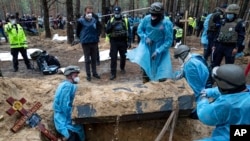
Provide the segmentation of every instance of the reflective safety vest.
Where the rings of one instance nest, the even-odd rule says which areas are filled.
[[[121,19],[125,21],[126,35],[127,37],[128,35],[127,36],[128,33],[128,27],[129,29],[128,24],[128,18],[123,18]],[[104,40],[109,41],[110,36],[111,37],[116,35],[112,35],[112,33],[110,34],[106,34],[106,39]],[[110,20],[110,23],[113,23],[114,22],[114,18],[113,16]],[[121,22],[123,22],[122,20]],[[121,34],[123,34],[122,32]]]
[[[4,27],[5,32],[7,33],[9,42],[10,44],[10,48],[20,48],[22,47],[27,48],[28,46],[25,34],[23,29],[19,24],[15,24],[17,25],[15,26],[10,23],[7,23]]]
[[[175,37],[178,38],[182,38],[183,34],[183,29],[179,27],[178,28],[177,26],[176,31]]]
[[[195,20],[191,17],[189,17],[188,20],[188,25],[192,26],[194,21]]]

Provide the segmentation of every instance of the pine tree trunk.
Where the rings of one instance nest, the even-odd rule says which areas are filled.
[[[81,3],[80,0],[76,0],[75,9],[74,13],[75,11],[75,15],[76,19],[80,18],[81,15],[80,11],[80,7]]]
[[[49,23],[49,16],[48,1],[46,0],[41,0],[42,2],[42,4],[44,12],[44,22],[45,34],[45,38],[51,38],[51,33]]]
[[[68,21],[66,25],[67,25],[67,43],[70,44],[74,41],[74,36],[73,25],[68,22],[70,22],[74,20],[73,9],[73,4],[72,0],[66,0],[66,4],[67,16],[67,21]]]

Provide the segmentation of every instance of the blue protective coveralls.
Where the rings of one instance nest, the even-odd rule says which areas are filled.
[[[196,100],[199,97],[200,93],[203,89],[205,89],[207,81],[209,76],[209,72],[207,67],[204,63],[202,59],[203,59],[202,56],[201,56],[197,54],[192,54],[189,60],[187,60],[184,64],[183,69],[184,77],[194,92]]]
[[[209,14],[206,18],[203,25],[203,30],[201,38],[201,44],[203,45],[204,49],[207,49],[208,43],[208,39],[207,34],[208,26],[210,18],[212,15],[213,14]]]
[[[197,104],[197,113],[200,121],[205,124],[211,126],[216,126],[212,133],[212,136],[209,138],[205,138],[201,140],[204,141],[229,141],[230,139],[230,125],[240,125],[244,124],[246,125],[250,125],[250,101],[250,95],[249,91],[247,92],[243,92],[231,94],[224,94],[224,95],[219,93],[218,87],[214,87],[216,88],[211,88],[207,90],[208,97],[212,97],[215,99],[211,104],[207,98],[202,98]],[[249,90],[249,85],[248,88]]]
[[[71,117],[73,109],[72,107],[74,98],[75,97],[75,93],[77,89],[77,86],[69,81],[68,80],[64,80],[58,87],[56,91],[53,105],[54,115],[54,120],[55,126],[58,132],[64,136],[64,137],[69,138],[70,135],[69,130],[78,134],[82,141],[84,140],[84,135],[83,126],[81,125],[73,124],[72,121]]]
[[[136,63],[143,68],[147,75],[149,77],[151,81],[156,81],[163,78],[172,78],[172,67],[171,58],[169,50],[170,46],[171,47],[173,39],[173,26],[170,20],[168,20],[165,18],[161,21],[155,26],[151,26],[151,15],[146,15],[139,25],[138,28],[137,32],[141,39],[139,44],[137,48],[134,49],[127,53],[127,57],[131,60],[129,61]],[[150,46],[146,43],[146,39],[148,38],[153,42]],[[156,51],[157,55],[155,59],[151,59],[152,54]]]

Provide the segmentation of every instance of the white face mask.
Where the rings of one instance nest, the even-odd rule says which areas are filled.
[[[80,79],[79,77],[74,77],[73,80],[74,83],[79,83]]]
[[[121,18],[121,15],[119,14],[115,14],[114,17],[117,18]]]
[[[92,13],[89,13],[88,15],[87,13],[85,17],[88,19],[92,19]]]
[[[12,23],[10,24],[16,24],[16,20],[14,19],[9,21]]]

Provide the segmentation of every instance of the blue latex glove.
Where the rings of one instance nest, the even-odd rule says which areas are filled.
[[[201,95],[203,94],[207,95],[205,96],[209,98],[214,98],[214,99],[218,98],[221,94],[218,88],[219,87],[213,87],[215,88],[210,88],[204,89],[201,91]]]
[[[157,54],[156,50],[152,55],[151,58],[153,60],[156,58]]]

